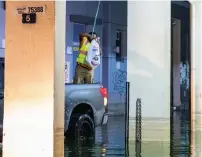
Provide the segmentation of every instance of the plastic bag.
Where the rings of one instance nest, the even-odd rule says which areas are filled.
[[[86,62],[94,69],[100,65],[100,47],[97,41],[96,40],[92,40],[91,43],[91,45],[89,46],[86,58]]]

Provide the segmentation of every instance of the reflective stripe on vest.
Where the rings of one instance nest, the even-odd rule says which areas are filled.
[[[81,48],[80,47],[80,52],[78,56],[76,61],[79,63],[83,64],[87,64],[88,65],[86,62],[86,54],[90,45],[90,43],[86,43],[88,44],[83,44]]]

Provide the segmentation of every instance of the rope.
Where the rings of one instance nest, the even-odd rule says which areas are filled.
[[[100,4],[100,0],[98,1],[98,5],[95,17],[94,21],[93,30],[92,32],[94,32],[97,18],[99,10]]]

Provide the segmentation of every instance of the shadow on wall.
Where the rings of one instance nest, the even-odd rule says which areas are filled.
[[[160,63],[161,62],[164,64],[158,64],[154,62],[152,63],[150,58],[147,58],[151,56],[152,55],[148,55],[147,57],[140,55],[135,51],[129,51],[130,55],[130,58],[134,58],[136,60],[128,59],[127,65],[128,79],[131,83],[130,92],[130,105],[134,105],[135,103],[136,98],[140,97],[143,101],[143,104],[148,104],[142,106],[143,114],[144,115],[151,116],[155,113],[152,114],[151,109],[157,111],[159,109],[157,108],[162,108],[161,104],[166,101],[164,100],[167,96],[168,95],[164,92],[170,91],[164,88],[168,85],[164,83],[170,80],[170,78],[167,78],[167,74],[165,77],[165,70],[167,70],[168,69],[164,66],[170,64],[165,63],[167,59],[168,60],[164,54],[163,58],[163,62],[158,58]],[[131,109],[131,113],[135,113],[135,107],[134,107],[132,108]],[[160,116],[164,113],[163,112],[159,112],[156,114],[161,114],[155,116]],[[155,52],[151,54],[155,55]],[[167,87],[168,89],[171,87]],[[147,53],[150,54],[152,53]],[[157,55],[155,56],[158,57]],[[150,106],[152,107],[147,107]],[[168,108],[169,110],[169,105]]]
[[[162,77],[163,79],[162,71],[163,73],[164,69],[163,67],[159,67],[158,65],[151,62],[147,57],[142,57],[144,56],[140,55],[134,51],[130,51],[130,56],[131,58],[135,58],[135,62],[130,62],[132,61],[128,60],[128,66],[127,71],[128,69],[128,75],[133,76],[138,79],[145,83],[145,84],[148,89],[152,87],[154,86],[151,84],[154,80],[157,84],[158,80]],[[141,84],[139,84],[140,86],[141,88]],[[148,56],[149,58],[149,55]]]

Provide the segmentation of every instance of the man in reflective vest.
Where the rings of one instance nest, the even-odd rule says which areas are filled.
[[[97,38],[97,37],[96,33],[92,32],[88,33],[90,34],[85,33],[81,33],[80,36],[79,54],[76,61],[77,63],[75,71],[75,74],[73,82],[75,84],[91,84],[93,81],[94,71],[91,67],[86,61],[86,57],[88,49],[92,40]]]

